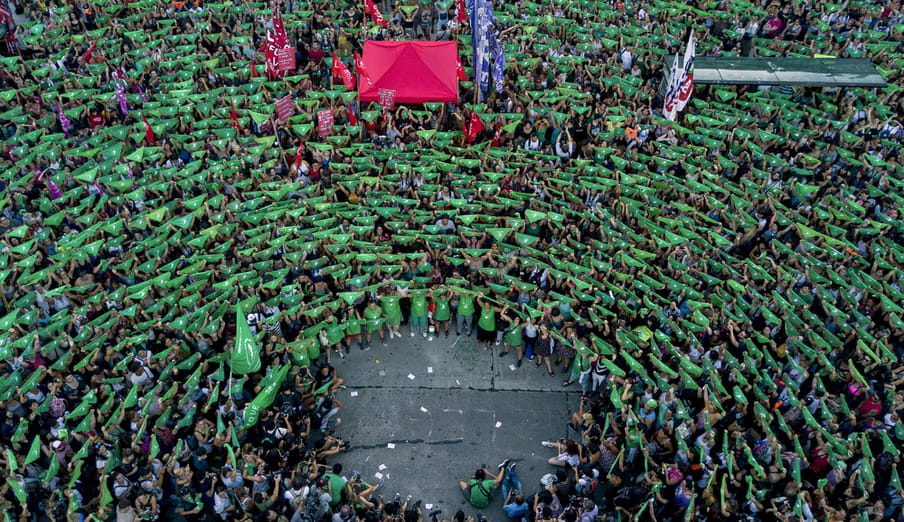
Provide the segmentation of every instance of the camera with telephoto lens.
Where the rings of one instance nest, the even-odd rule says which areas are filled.
[[[392,139],[385,135],[381,135],[372,139],[372,145],[383,148],[390,148],[393,143]]]

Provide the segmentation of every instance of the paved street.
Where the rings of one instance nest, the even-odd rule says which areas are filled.
[[[566,424],[569,415],[578,405],[580,395],[576,384],[564,390],[561,385],[565,377],[558,368],[555,377],[548,376],[544,368],[535,368],[533,362],[525,360],[521,368],[512,369],[516,359],[514,352],[502,357],[497,356],[501,346],[493,348],[495,353],[476,348],[475,336],[456,339],[455,335],[430,342],[421,338],[411,338],[403,325],[404,338],[388,340],[386,348],[376,339],[370,350],[362,351],[355,347],[344,360],[334,356],[333,362],[347,386],[336,395],[344,406],[340,415],[343,420],[337,434],[351,441],[351,450],[333,460],[344,464],[344,475],[358,469],[366,480],[377,480],[377,473],[386,480],[381,493],[389,499],[398,492],[421,500],[432,509],[443,509],[443,517],[449,517],[461,507],[468,515],[477,513],[465,503],[456,483],[467,478],[482,463],[495,473],[497,464],[505,458],[514,459],[526,493],[536,492],[541,475],[555,470],[545,461],[555,453],[540,442],[568,436]],[[503,521],[501,492],[495,494],[491,506],[482,513],[493,522]]]

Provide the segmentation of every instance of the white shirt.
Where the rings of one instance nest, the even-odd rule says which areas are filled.
[[[306,489],[308,488],[302,488],[297,490],[291,489],[287,490],[284,494],[284,498],[291,506],[296,506],[299,501],[307,494]]]
[[[227,492],[225,495],[215,494],[214,499],[214,508],[215,512],[219,515],[225,520],[227,516],[225,511],[233,504]]]
[[[633,64],[633,57],[630,51],[624,48],[620,53],[620,60],[624,69],[630,70]]]

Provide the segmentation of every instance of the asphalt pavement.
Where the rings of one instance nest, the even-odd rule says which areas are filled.
[[[526,358],[519,369],[514,351],[500,357],[501,345],[487,351],[476,346],[476,330],[471,337],[441,336],[431,341],[420,337],[410,337],[406,326],[402,327],[403,338],[388,339],[384,347],[376,336],[366,352],[355,346],[344,360],[334,355],[331,361],[346,384],[336,395],[343,405],[337,436],[352,442],[349,450],[332,458],[343,465],[345,477],[358,470],[366,482],[385,481],[380,493],[389,500],[397,493],[422,501],[426,510],[442,509],[442,518],[450,518],[459,509],[476,517],[478,511],[467,504],[458,488],[458,480],[466,480],[482,464],[495,473],[499,462],[511,457],[526,494],[538,491],[540,477],[557,469],[546,462],[556,451],[542,446],[541,441],[576,436],[566,426],[571,413],[579,407],[580,393],[576,384],[562,388],[565,377],[560,367],[553,378]],[[503,522],[502,493],[497,491],[489,507],[480,512],[492,522]]]

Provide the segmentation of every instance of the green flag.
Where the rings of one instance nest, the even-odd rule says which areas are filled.
[[[256,345],[254,337],[247,323],[246,317],[238,305],[236,305],[236,337],[231,359],[230,364],[233,372],[242,375],[259,371],[261,367],[260,352]]]
[[[24,505],[27,499],[27,495],[20,483],[12,478],[7,478],[7,484],[16,497],[20,504]]]
[[[33,441],[29,451],[23,463],[24,466],[36,461],[40,458],[41,454],[41,442],[39,437],[36,437]]]
[[[113,499],[106,482],[107,481],[103,481],[102,485],[101,500],[100,504],[102,509],[111,503],[112,503]]]
[[[248,405],[245,409],[244,418],[246,427],[250,427],[256,424],[261,410],[268,407],[273,403],[278,392],[292,364],[285,364],[276,373],[272,381],[266,385]]]

